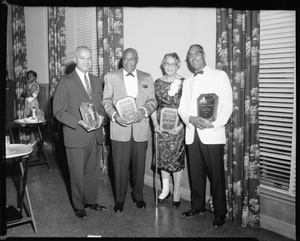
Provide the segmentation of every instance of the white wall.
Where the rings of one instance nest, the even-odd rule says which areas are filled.
[[[24,7],[25,15],[25,28],[27,52],[27,70],[34,70],[37,74],[37,81],[41,84],[45,84],[49,83],[48,52],[48,35],[47,31],[48,27],[47,20],[47,7]]]
[[[186,56],[189,46],[196,43],[202,45],[205,50],[207,64],[212,67],[215,67],[216,31],[216,8],[191,8],[179,7],[175,8],[151,7],[138,8],[130,7],[124,7],[124,48],[133,47],[138,51],[139,57],[139,62],[136,68],[150,73],[155,80],[161,76],[160,63],[165,54],[171,52],[176,52],[179,56],[182,62],[181,67],[177,73],[186,78],[192,74],[187,67],[186,60]]]

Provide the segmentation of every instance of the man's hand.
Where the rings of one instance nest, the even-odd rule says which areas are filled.
[[[137,109],[139,110],[133,115],[133,122],[139,123],[144,117],[146,113],[144,109],[142,107],[141,109]]]
[[[196,127],[202,130],[210,128],[213,128],[214,127],[210,121],[206,119],[204,119],[201,117],[190,116],[189,120],[190,122],[191,123]]]
[[[83,127],[86,131],[90,132],[89,131],[98,129],[98,127],[99,129],[101,125],[101,121],[99,125],[94,128],[92,128],[84,123],[81,119],[78,123],[81,127]]]
[[[103,125],[107,124],[106,123],[106,121],[105,117],[102,116],[97,113],[97,115],[100,121],[100,126]]]
[[[122,118],[117,112],[114,116],[115,121],[122,126],[126,126],[125,127],[129,124],[127,124],[127,120],[123,118]]]
[[[84,120],[81,120],[77,123],[86,130],[90,129],[89,128],[83,121]]]

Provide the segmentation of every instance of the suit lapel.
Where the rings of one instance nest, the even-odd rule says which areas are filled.
[[[137,100],[139,97],[140,93],[142,93],[142,89],[143,77],[140,71],[137,70],[137,77],[138,87]]]

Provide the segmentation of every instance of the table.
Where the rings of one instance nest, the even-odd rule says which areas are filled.
[[[47,122],[46,120],[41,121],[41,120],[36,121],[32,121],[28,122],[28,118],[23,118],[25,119],[18,119],[14,120],[15,123],[19,125],[18,132],[20,138],[20,135],[21,127],[27,127],[25,126],[32,128],[32,131],[38,132],[39,138],[40,138],[40,142],[37,144],[38,150],[38,154],[37,158],[31,158],[30,161],[30,166],[32,166],[46,164],[48,165],[49,170],[51,170],[50,164],[49,161],[45,147],[44,136],[41,131],[41,126],[45,126],[46,128]],[[43,156],[44,160],[44,161],[41,160],[41,156]]]
[[[10,144],[9,152],[6,152],[6,157],[5,161],[13,159],[18,159],[20,166],[22,178],[22,185],[21,196],[19,202],[18,209],[11,205],[6,207],[6,226],[8,227],[26,223],[31,222],[33,223],[35,233],[37,233],[37,230],[29,195],[27,187],[27,181],[29,166],[29,154],[33,151],[32,147],[25,144]],[[29,208],[29,216],[24,218],[22,212],[24,204],[24,197],[26,196],[27,201]],[[25,167],[24,169],[22,159],[25,159]]]

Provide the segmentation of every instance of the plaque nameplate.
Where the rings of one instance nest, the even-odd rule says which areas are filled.
[[[177,111],[177,110],[178,109],[165,107],[161,109],[160,122],[160,130],[166,132],[168,132],[172,130],[177,127],[179,118]]]
[[[116,108],[119,115],[126,120],[127,120],[127,124],[129,124],[133,122],[133,116],[137,111],[135,100],[133,97],[128,96],[128,97],[123,98],[118,100],[115,105]]]
[[[209,93],[205,94],[201,94],[197,99],[197,106],[198,116],[211,121],[215,121],[217,117],[217,112],[219,100],[219,97],[214,93]]]
[[[83,102],[85,103],[81,103],[80,107],[79,107],[83,122],[88,126],[88,131],[90,131],[96,129],[99,125],[101,120],[100,119],[97,114],[94,104],[90,102]]]

